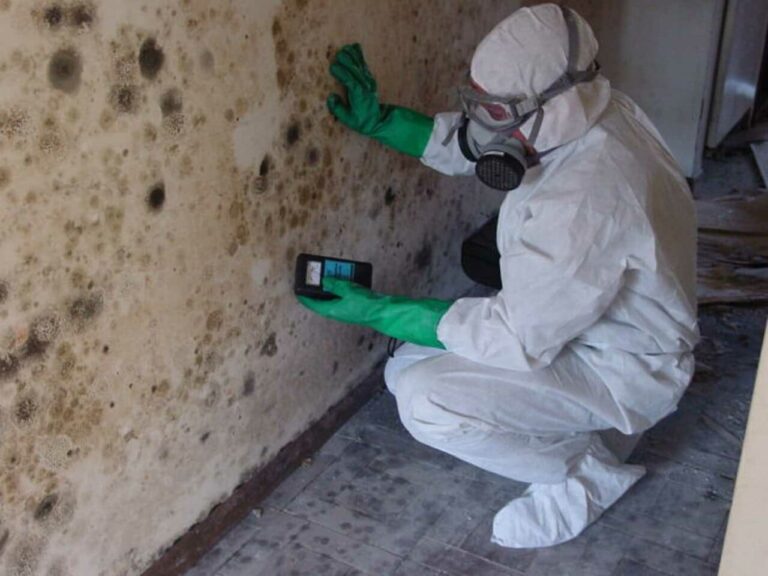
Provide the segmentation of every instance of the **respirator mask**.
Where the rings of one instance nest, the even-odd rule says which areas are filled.
[[[535,116],[534,122],[527,141],[533,150],[543,119],[543,104],[577,84],[593,80],[599,72],[599,65],[595,61],[584,71],[577,71],[579,36],[576,16],[570,9],[561,6],[568,33],[568,60],[566,72],[543,92],[532,96],[523,95],[502,97],[485,93],[478,87],[470,83],[458,89],[464,113],[460,123],[451,130],[443,143],[447,146],[456,132],[461,153],[470,161],[474,162],[476,175],[481,182],[494,189],[505,191],[513,190],[520,185],[528,168],[554,149],[532,154],[526,149],[526,145],[513,134],[530,119]]]

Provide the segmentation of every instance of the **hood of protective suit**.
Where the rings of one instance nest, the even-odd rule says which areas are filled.
[[[497,25],[478,46],[473,56],[470,73],[473,81],[488,94],[505,97],[529,97],[541,93],[553,84],[568,69],[569,33],[562,11],[556,4],[544,4],[518,10]],[[593,81],[578,84],[543,105],[544,116],[535,146],[537,150],[544,151],[567,143],[582,136],[596,123],[610,101],[611,89],[608,80],[599,75]],[[586,70],[595,59],[598,51],[598,43],[588,23],[574,12],[579,37],[572,44],[578,50],[577,63],[579,70]],[[523,134],[528,138],[534,123],[534,116],[521,127]]]

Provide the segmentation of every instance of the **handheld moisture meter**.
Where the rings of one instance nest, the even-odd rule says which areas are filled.
[[[337,297],[327,292],[322,289],[322,280],[327,277],[349,280],[368,288],[372,287],[372,265],[369,263],[305,254],[298,255],[296,263],[294,292],[298,295],[324,300],[331,300]]]

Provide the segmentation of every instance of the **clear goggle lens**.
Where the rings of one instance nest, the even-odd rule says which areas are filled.
[[[525,119],[518,117],[515,106],[526,98],[504,98],[486,94],[471,86],[464,86],[459,89],[459,95],[464,111],[469,118],[494,131],[502,131],[517,128]]]

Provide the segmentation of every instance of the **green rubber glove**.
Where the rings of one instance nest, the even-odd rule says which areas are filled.
[[[417,157],[422,156],[431,135],[434,123],[432,118],[411,110],[396,106],[380,104],[377,92],[377,85],[366,64],[359,44],[351,44],[339,49],[329,71],[346,89],[348,104],[338,94],[330,94],[327,104],[330,111],[338,120],[351,129],[381,142],[400,152]]]
[[[435,299],[410,299],[405,297],[381,295],[350,281],[331,278],[324,278],[323,289],[338,296],[337,300],[320,300],[299,296],[299,301],[306,307],[320,315],[342,322],[366,326],[396,339],[434,348],[445,348],[437,338],[437,327],[441,319],[453,302]]]

